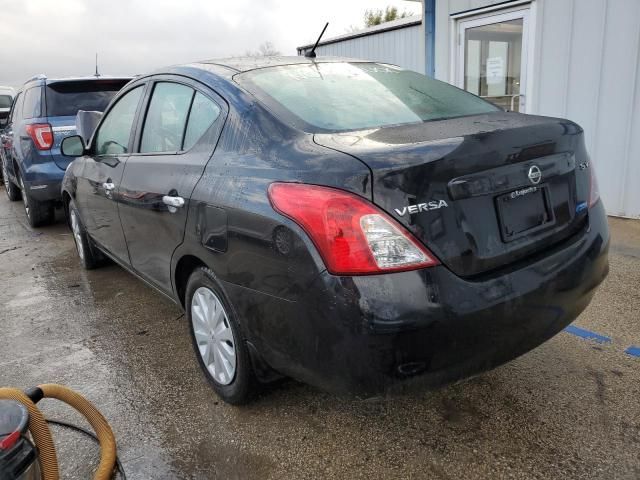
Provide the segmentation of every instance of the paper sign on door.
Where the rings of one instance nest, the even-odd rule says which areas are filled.
[[[488,85],[494,85],[498,84],[503,83],[505,79],[504,68],[504,59],[501,57],[491,57],[487,58],[486,65],[486,81]]]

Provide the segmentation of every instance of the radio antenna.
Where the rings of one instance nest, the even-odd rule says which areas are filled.
[[[95,58],[95,77],[100,77],[100,75],[98,67],[98,54],[96,51]]]
[[[316,58],[316,54],[315,51],[328,26],[330,22],[327,22],[324,27],[320,35],[311,50],[305,53],[305,57],[310,58]]]

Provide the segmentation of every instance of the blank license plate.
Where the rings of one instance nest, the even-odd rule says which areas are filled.
[[[551,207],[548,189],[544,186],[536,186],[522,189],[497,197],[497,204],[503,239],[506,242],[516,239],[533,232],[548,225],[553,222],[553,212]]]

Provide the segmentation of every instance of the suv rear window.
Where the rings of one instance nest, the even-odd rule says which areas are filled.
[[[258,69],[236,76],[237,81],[255,95],[277,114],[289,118],[293,124],[307,131],[345,131],[450,118],[498,111],[498,108],[478,97],[445,83],[411,71],[388,65],[372,63],[343,63],[302,64]]]
[[[103,112],[106,108],[111,100],[115,95],[129,80],[90,80],[86,81],[68,81],[51,84],[47,86],[46,96],[47,112],[47,116],[75,116],[79,110]]]
[[[8,95],[0,95],[0,108],[10,108],[12,103],[12,97]]]

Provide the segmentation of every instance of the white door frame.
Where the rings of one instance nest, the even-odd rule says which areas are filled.
[[[522,18],[523,22],[522,52],[521,65],[521,92],[525,98],[520,97],[520,111],[527,113],[532,113],[533,105],[533,86],[534,80],[533,76],[535,55],[534,49],[536,6],[535,2],[520,0],[511,4],[487,8],[451,16],[450,78],[452,83],[460,88],[464,88],[464,29]]]

